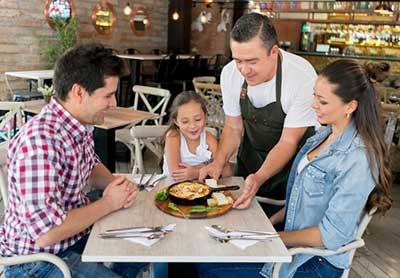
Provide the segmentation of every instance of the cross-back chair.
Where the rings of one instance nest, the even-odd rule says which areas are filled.
[[[7,141],[11,139],[15,135],[19,128],[23,125],[24,115],[24,107],[25,107],[23,102],[14,102],[0,101],[0,110],[7,111],[4,115],[0,116],[0,140]]]
[[[369,211],[364,211],[363,215],[361,216],[359,225],[357,233],[355,240],[343,246],[336,250],[332,250],[317,248],[306,247],[290,248],[289,253],[293,256],[299,254],[306,254],[316,256],[331,256],[343,253],[350,251],[349,264],[351,265],[356,249],[365,245],[365,243],[362,237],[369,223],[377,209],[376,206]],[[276,263],[274,267],[273,274],[273,278],[279,278],[279,273],[282,263]],[[347,278],[349,274],[349,270],[345,270],[341,278]]]
[[[224,125],[224,119],[225,115],[222,108],[223,103],[222,101],[222,97],[220,85],[211,83],[197,82],[201,79],[197,77],[193,79],[193,84],[196,92],[202,96],[207,102],[207,112],[208,110],[207,126],[216,128],[219,135],[222,130]],[[215,81],[215,77],[202,77],[202,80],[206,80]]]
[[[22,255],[10,257],[0,257],[0,265],[7,266],[19,264],[29,263],[43,261],[51,263],[57,266],[64,276],[66,278],[70,278],[71,274],[69,269],[66,263],[60,258],[55,255],[48,253],[36,253],[38,254],[26,255]],[[5,209],[6,210],[9,204],[8,199],[7,169],[6,164],[7,158],[7,154],[9,142],[4,142],[0,144],[0,189]]]
[[[134,104],[133,109],[140,110],[145,110],[155,114],[158,116],[152,120],[146,120],[141,122],[141,125],[146,125],[150,121],[152,125],[149,126],[157,126],[161,125],[166,114],[167,106],[171,96],[169,91],[165,89],[151,87],[138,85],[135,85],[132,90],[135,94],[134,99]],[[124,144],[130,150],[130,164],[133,168],[132,172],[135,173],[138,171],[143,174],[144,169],[141,157],[141,152],[145,145],[146,139],[149,147],[154,140],[154,136],[149,136],[148,140],[138,131],[132,130],[130,129],[139,123],[135,123],[127,128],[121,129],[116,131],[116,140]],[[141,149],[134,150],[139,145]]]

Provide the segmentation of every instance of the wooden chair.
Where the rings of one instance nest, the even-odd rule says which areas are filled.
[[[376,206],[369,211],[369,212],[365,211],[361,218],[355,240],[343,246],[336,250],[332,250],[317,248],[306,247],[290,248],[289,253],[293,256],[299,254],[306,254],[316,256],[322,256],[326,257],[335,255],[350,251],[349,264],[351,265],[356,249],[365,245],[365,243],[362,237],[366,228],[372,217],[376,211]],[[274,267],[273,274],[273,278],[279,278],[279,273],[282,263],[276,263]],[[341,278],[347,278],[349,274],[349,270],[345,270]]]
[[[8,141],[15,135],[19,128],[23,125],[24,115],[24,108],[25,106],[23,102],[14,102],[0,101],[0,110],[8,111],[4,115],[0,116],[0,139],[4,141]]]
[[[159,116],[152,120],[153,121],[153,125],[158,126],[163,123],[163,119],[166,114],[166,109],[171,96],[169,91],[165,89],[136,85],[132,89],[135,94],[133,109],[139,110],[138,109],[142,103],[144,109]],[[130,163],[133,168],[132,173],[135,173],[138,169],[141,174],[144,171],[142,159],[138,152],[141,152],[144,146],[145,136],[142,135],[137,131],[132,132],[130,128],[139,123],[135,123],[127,128],[116,130],[116,140],[127,146],[130,151],[131,158]],[[148,121],[142,121],[141,125],[145,125]],[[134,150],[139,145],[141,149]],[[153,137],[148,137],[151,142]],[[154,102],[154,98],[158,98],[158,100]],[[148,99],[153,97],[152,102]],[[137,138],[134,136],[140,136]]]
[[[219,135],[223,129],[224,123],[224,119],[225,115],[222,108],[223,103],[222,101],[222,97],[220,85],[211,83],[197,82],[200,78],[198,77],[193,79],[194,88],[196,92],[206,99],[207,103],[208,116],[207,121],[207,126],[216,128]],[[206,80],[215,81],[215,77],[202,77],[202,80]]]
[[[67,265],[63,260],[55,255],[47,253],[39,253],[31,255],[24,255],[9,257],[0,257],[0,265],[7,266],[35,262],[43,261],[51,263],[57,266],[63,274],[65,278],[70,278],[71,274]],[[7,170],[6,166],[8,146],[8,142],[4,142],[0,144],[0,184],[1,194],[3,201],[5,209],[7,209],[8,205],[8,195],[7,174]]]

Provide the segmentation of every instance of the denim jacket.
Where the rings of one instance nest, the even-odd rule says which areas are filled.
[[[335,250],[355,239],[360,219],[370,193],[374,189],[375,184],[366,154],[366,148],[352,121],[342,134],[316,157],[307,164],[298,175],[297,170],[299,162],[305,155],[319,145],[330,135],[332,131],[330,126],[308,139],[295,158],[288,180],[285,211],[285,231],[299,230],[314,226],[319,227],[323,244],[326,249]],[[313,256],[300,254],[294,256],[290,264],[283,264],[280,271],[280,277],[284,278],[293,276],[298,268]],[[344,269],[349,269],[349,254],[347,253],[325,257],[333,266]],[[272,277],[273,264],[266,263],[260,273],[265,277]]]

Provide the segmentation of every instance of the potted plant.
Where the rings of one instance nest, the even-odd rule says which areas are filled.
[[[50,103],[49,102],[51,98],[54,94],[54,89],[52,84],[50,87],[48,85],[44,85],[44,87],[40,87],[39,86],[38,91],[42,93],[43,96],[46,103]]]
[[[52,18],[55,25],[56,33],[56,38],[41,38],[42,43],[44,44],[42,47],[41,54],[47,57],[48,61],[48,67],[53,68],[56,61],[65,51],[74,46],[77,40],[77,16],[71,18],[68,22],[60,18]]]

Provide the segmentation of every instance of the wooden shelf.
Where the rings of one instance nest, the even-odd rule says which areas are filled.
[[[314,23],[321,23],[340,24],[355,24],[374,25],[399,25],[400,23],[399,21],[370,21],[364,20],[351,20],[343,19],[345,20],[337,19],[318,20],[314,20],[310,19],[312,20],[306,20],[307,22]]]

